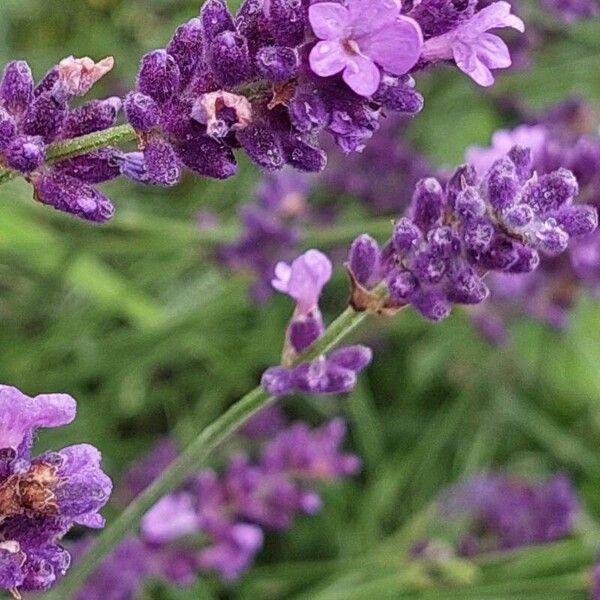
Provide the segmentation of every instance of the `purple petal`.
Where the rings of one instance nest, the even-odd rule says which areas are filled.
[[[310,6],[309,11],[309,20],[314,32],[319,39],[326,40],[335,40],[344,37],[345,33],[350,21],[350,15],[348,9],[341,4],[330,2],[324,2]]]
[[[394,22],[400,11],[400,4],[399,0],[349,0],[348,5],[353,35],[357,37],[371,34],[376,29],[387,27]]]
[[[511,27],[521,32],[524,32],[525,26],[522,20],[515,15],[511,15],[511,6],[509,2],[503,1],[499,1],[488,6],[476,13],[464,27],[469,31],[475,33],[481,33],[494,28]]]
[[[396,75],[401,75],[409,71],[418,61],[421,53],[423,42],[422,33],[418,25],[413,19],[406,17],[399,17],[396,21],[361,40],[360,45],[361,51],[387,71]]]
[[[373,61],[367,57],[357,55],[351,57],[343,73],[343,79],[356,94],[366,97],[372,96],[378,89],[381,79],[381,74],[379,69]]]
[[[21,443],[28,432],[43,427],[47,428],[60,426],[70,423],[75,418],[76,402],[71,396],[64,394],[43,394],[32,398],[27,396],[14,387],[0,384],[0,448],[17,448]]]
[[[322,41],[317,43],[310,53],[309,58],[310,66],[313,72],[322,77],[327,77],[338,73],[345,69],[349,60],[349,56],[339,41]]]
[[[454,59],[457,65],[461,70],[472,78],[475,82],[484,87],[490,87],[494,82],[494,78],[489,68],[480,60],[472,46],[458,41],[452,48]]]

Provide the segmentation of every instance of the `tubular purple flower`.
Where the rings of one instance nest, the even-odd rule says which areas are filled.
[[[273,287],[279,292],[287,294],[297,302],[297,315],[307,315],[318,306],[319,298],[323,288],[332,276],[332,267],[331,262],[324,254],[317,250],[309,250],[289,264],[281,262],[275,266],[275,278],[272,282]]]
[[[404,75],[418,62],[423,42],[421,30],[415,20],[400,14],[400,3],[396,0],[347,0],[347,5],[331,2],[314,3],[309,9],[309,19],[316,36],[321,39],[312,50],[309,57],[311,69],[320,77],[328,77],[341,72],[345,82],[356,94],[367,97],[371,96],[378,90],[381,80],[379,67],[395,75]]]
[[[466,22],[454,29],[439,36],[428,39],[423,46],[422,58],[429,61],[442,60],[454,60],[459,68],[481,86],[491,86],[495,80],[491,69],[506,68],[512,64],[508,48],[501,38],[487,31],[497,28],[510,27],[522,32],[526,29],[521,19],[511,13],[511,5],[505,1],[499,1],[493,3],[476,13]]]

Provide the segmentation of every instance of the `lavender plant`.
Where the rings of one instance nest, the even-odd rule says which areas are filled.
[[[104,222],[114,215],[111,203],[94,185],[122,176],[143,184],[175,186],[186,169],[206,178],[222,180],[237,173],[235,150],[241,150],[262,169],[273,172],[288,165],[302,171],[321,172],[326,166],[325,133],[345,154],[363,149],[387,113],[414,116],[424,104],[412,76],[439,62],[452,63],[483,87],[494,83],[493,70],[512,64],[506,43],[489,31],[501,28],[525,29],[507,2],[456,4],[427,0],[402,6],[395,0],[324,2],[276,0],[245,0],[235,17],[221,0],[207,0],[199,16],[179,27],[166,48],[147,53],[142,59],[136,86],[123,100],[128,125],[115,126],[122,100],[115,98],[69,106],[112,67],[112,60],[64,59],[35,86],[27,64],[10,62],[0,82],[0,150],[3,168],[0,181],[20,175],[32,184],[36,199],[59,210],[90,221]],[[262,541],[262,527],[284,528],[297,512],[313,512],[319,501],[298,481],[350,474],[358,468],[356,458],[337,454],[343,433],[337,421],[313,436],[304,426],[293,427],[268,443],[256,464],[237,458],[222,476],[198,471],[212,450],[276,397],[296,392],[313,395],[349,392],[371,359],[371,349],[357,345],[334,349],[369,314],[391,314],[409,305],[431,321],[446,319],[453,304],[479,304],[490,294],[484,280],[488,272],[527,273],[538,268],[540,253],[556,257],[566,251],[572,239],[593,233],[598,224],[595,207],[572,203],[579,189],[574,175],[563,167],[536,174],[530,150],[517,144],[481,173],[472,165],[461,166],[444,184],[433,178],[418,180],[408,214],[394,224],[392,236],[382,249],[366,232],[352,243],[348,263],[352,289],[350,306],[326,329],[318,300],[333,271],[331,261],[318,250],[310,250],[289,263],[276,263],[258,244],[278,236],[281,246],[293,247],[294,233],[264,218],[281,209],[265,204],[263,213],[247,217],[247,239],[222,252],[231,262],[240,256],[258,268],[264,290],[266,280],[297,303],[285,336],[281,364],[266,370],[261,384],[210,425],[141,492],[87,552],[54,597],[91,596],[82,585],[108,554],[95,578],[101,582],[120,561],[131,564],[130,578],[122,581],[125,595],[134,594],[147,574],[160,573],[175,581],[186,581],[198,570],[216,570],[227,579],[235,577],[250,564]],[[110,484],[98,467],[99,455],[88,446],[30,459],[32,431],[37,427],[61,425],[73,417],[63,396],[57,407],[43,395],[30,400],[9,389],[5,418],[8,438],[0,524],[0,585],[17,597],[20,589],[48,589],[68,568],[67,554],[56,542],[74,523],[99,528],[103,523],[97,512],[110,495]],[[184,535],[205,533],[211,541],[202,551],[172,550]],[[21,418],[17,407],[30,407],[34,416]],[[137,149],[117,149],[118,144],[136,141]],[[141,538],[128,535],[141,520]],[[165,514],[178,517],[166,525]]]

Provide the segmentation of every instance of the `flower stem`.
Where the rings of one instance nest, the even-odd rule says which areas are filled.
[[[274,397],[270,396],[259,386],[247,394],[201,432],[170,467],[166,470],[122,512],[116,520],[101,533],[88,553],[72,568],[62,584],[46,596],[46,600],[71,599],[108,553],[132,530],[137,527],[142,517],[161,497],[177,488],[192,474],[204,466],[209,455],[217,446],[231,435],[253,415],[264,407],[275,401]],[[348,307],[330,326],[316,342],[296,359],[296,364],[313,359],[333,348],[366,318],[367,312],[357,312]]]
[[[46,163],[51,164],[109,146],[121,144],[135,140],[137,135],[133,128],[127,124],[112,127],[101,131],[54,143],[48,146],[46,154]],[[10,180],[17,176],[17,172],[7,169],[2,169],[0,172],[0,184]]]

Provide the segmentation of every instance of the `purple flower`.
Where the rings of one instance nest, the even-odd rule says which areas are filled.
[[[47,590],[69,568],[70,556],[57,542],[76,524],[96,528],[104,526],[104,520],[99,512],[109,499],[113,484],[100,468],[101,455],[94,447],[87,444],[73,445],[56,452],[48,452],[36,457],[32,457],[32,444],[35,432],[41,427],[57,427],[71,422],[75,416],[75,400],[66,394],[45,394],[30,398],[13,387],[2,385],[0,391],[0,539],[0,586],[18,597],[21,590]]]
[[[512,64],[508,48],[501,38],[487,31],[497,28],[510,27],[522,32],[526,29],[521,19],[511,13],[511,5],[503,0],[491,4],[478,12],[466,22],[460,25],[455,29],[436,37],[431,38],[425,42],[422,57],[426,60],[454,60],[459,68],[481,86],[490,86],[495,81],[491,69],[506,68]]]
[[[309,57],[311,69],[319,76],[326,77],[342,72],[342,76],[347,85],[357,94],[367,97],[371,96],[378,90],[381,80],[380,68],[395,75],[404,75],[418,62],[423,41],[420,28],[413,19],[400,15],[400,3],[396,0],[347,0],[346,6],[335,2],[325,2],[314,4],[309,8],[310,23],[317,37],[321,39],[312,50]]]
[[[332,276],[332,263],[320,250],[309,250],[289,264],[281,262],[275,266],[275,278],[272,282],[273,287],[279,292],[287,294],[297,302],[297,315],[307,315],[318,306],[318,302],[323,288]]]
[[[439,506],[442,517],[448,519],[455,517],[470,516],[470,527],[463,535],[459,544],[459,551],[466,556],[489,551],[511,549],[529,545],[547,543],[560,539],[571,532],[579,507],[579,502],[571,485],[567,478],[559,475],[545,481],[530,481],[502,474],[490,474],[479,476],[452,488],[441,497]]]
[[[260,447],[254,457],[241,454],[234,456],[222,472],[207,470],[194,474],[177,490],[161,499],[143,518],[139,535],[125,540],[108,556],[88,580],[79,595],[77,600],[93,600],[110,597],[116,600],[135,600],[147,579],[158,578],[181,585],[190,585],[202,572],[213,571],[226,581],[237,579],[251,566],[264,541],[266,530],[280,530],[291,527],[296,517],[301,514],[314,514],[323,505],[315,486],[355,474],[360,468],[360,459],[341,450],[347,429],[342,419],[334,419],[316,430],[300,422],[283,427]],[[7,586],[23,579],[19,566],[22,559],[21,545],[2,541],[0,545],[0,586]],[[163,465],[172,445],[164,442],[147,457],[132,467],[131,472],[150,471],[155,477],[159,470],[153,468],[154,459]],[[88,543],[83,541],[73,548],[76,559],[85,553]],[[134,490],[125,490],[120,496],[129,497],[139,486],[137,475],[134,479]],[[350,358],[346,356],[339,359],[346,364]],[[285,422],[283,415],[278,415],[281,424]]]
[[[391,239],[381,251],[374,241],[363,236],[357,239],[351,248],[349,264],[354,276],[356,291],[364,305],[369,295],[369,290],[382,281],[386,282],[389,293],[389,301],[384,308],[394,309],[410,304],[429,320],[440,321],[450,314],[452,303],[479,304],[489,296],[489,290],[481,278],[487,271],[494,271],[517,274],[533,272],[539,265],[541,255],[556,256],[565,251],[571,239],[592,233],[597,227],[597,212],[594,206],[572,203],[578,192],[577,180],[569,170],[561,169],[539,176],[533,173],[530,150],[515,146],[480,176],[470,164],[460,167],[450,178],[445,188],[435,178],[427,178],[417,184],[408,216],[396,222]],[[358,308],[373,309],[367,304]]]

